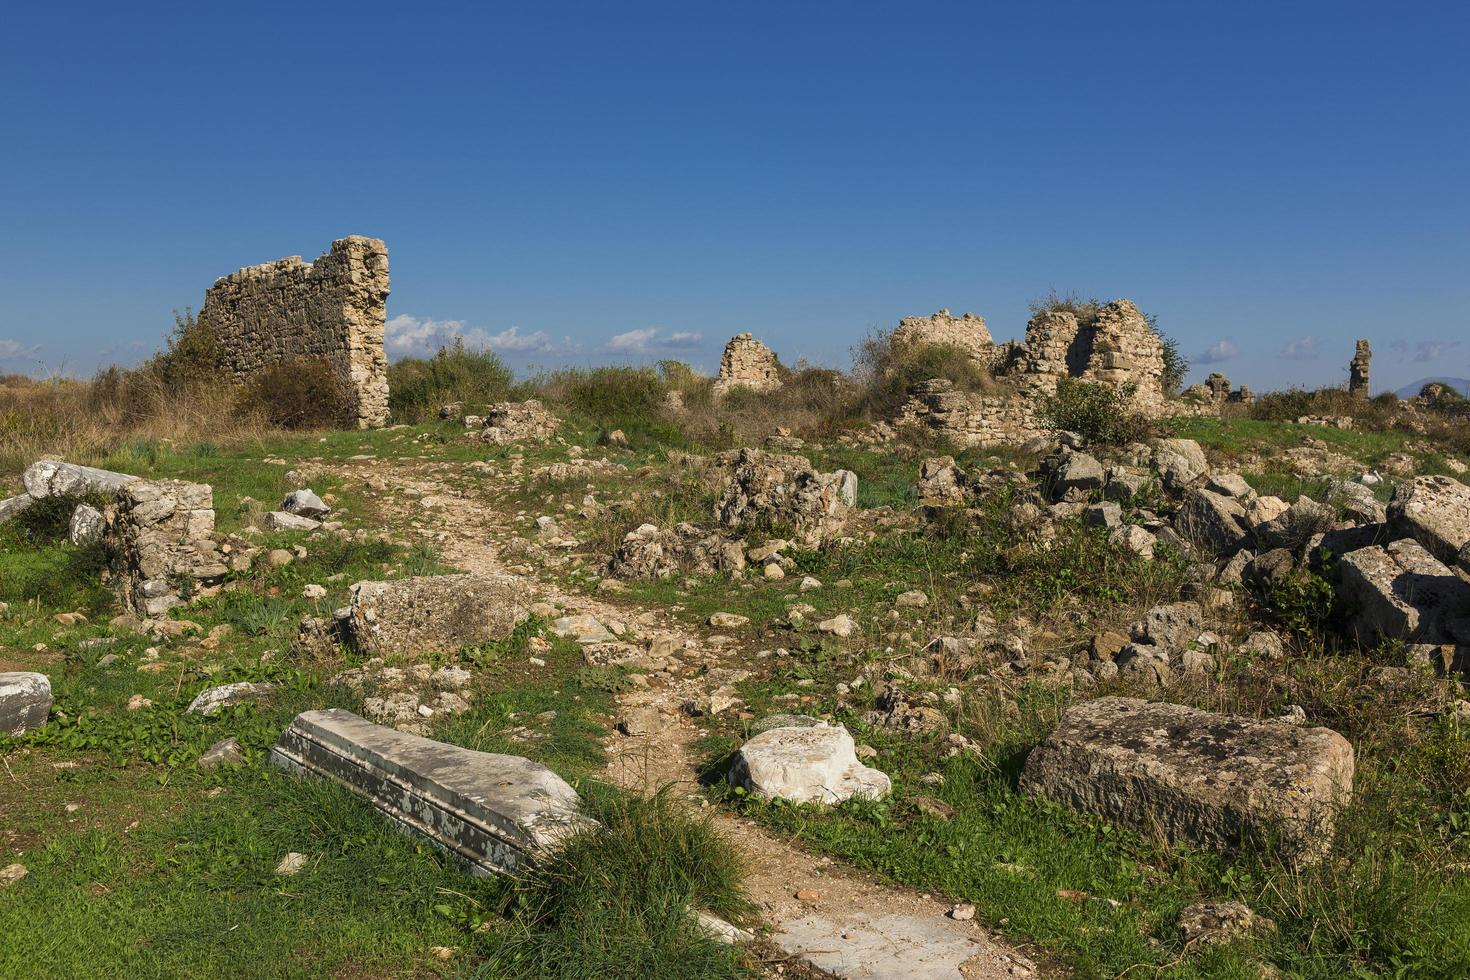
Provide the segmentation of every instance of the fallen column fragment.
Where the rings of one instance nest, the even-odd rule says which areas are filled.
[[[36,499],[51,497],[75,497],[95,494],[111,497],[124,487],[139,480],[136,476],[54,460],[42,460],[34,463],[24,471],[22,478],[27,494]]]
[[[571,834],[597,826],[580,812],[581,799],[571,786],[543,765],[521,757],[480,752],[385,728],[339,708],[304,712],[285,731],[270,754],[272,763],[291,772],[327,777],[367,800],[405,829],[428,837],[432,842],[466,861],[474,874],[515,873],[558,848]]]

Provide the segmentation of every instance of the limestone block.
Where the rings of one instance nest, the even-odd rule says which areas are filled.
[[[239,682],[210,688],[200,692],[188,705],[187,712],[211,716],[226,708],[257,700],[274,690],[276,685],[266,682]]]
[[[1360,644],[1374,646],[1382,639],[1399,639],[1412,643],[1470,643],[1470,586],[1413,539],[1402,539],[1383,546],[1371,546],[1347,553],[1339,562],[1340,592],[1357,610],[1350,626]]]
[[[352,585],[350,602],[338,624],[342,640],[358,652],[377,656],[446,653],[510,636],[516,625],[528,617],[530,600],[524,581],[511,575],[467,574],[414,577],[396,581],[364,581]]]
[[[1306,863],[1320,859],[1330,848],[1338,809],[1350,800],[1354,765],[1352,746],[1340,735],[1326,728],[1308,728],[1129,698],[1107,697],[1076,705],[1065,712],[1058,727],[1029,755],[1020,780],[1025,791],[1143,832],[1218,848],[1235,849],[1250,840],[1273,840],[1288,861]]]
[[[573,788],[545,766],[521,757],[479,752],[378,726],[340,708],[299,714],[270,753],[273,764],[292,772],[329,778],[365,799],[409,832],[423,835],[437,846],[467,862],[472,874],[517,873],[556,850],[573,834],[595,827],[595,823],[581,814],[581,800]]]
[[[83,547],[102,541],[107,529],[106,517],[100,511],[88,504],[80,504],[74,509],[69,525],[69,541],[73,546]]]
[[[1204,489],[1190,489],[1175,516],[1175,529],[1186,539],[1219,554],[1230,554],[1243,545],[1248,535],[1248,523],[1244,509],[1235,499]]]
[[[1398,535],[1414,538],[1439,561],[1453,565],[1461,549],[1470,539],[1470,487],[1448,476],[1420,476],[1397,486],[1387,509],[1387,519],[1391,529]]]
[[[281,506],[281,511],[303,518],[314,520],[319,520],[326,517],[331,512],[331,508],[311,489],[301,489],[292,492],[285,497]]]
[[[34,504],[35,499],[26,493],[0,501],[0,524],[4,524],[15,517]]]
[[[1208,471],[1208,464],[1204,452],[1195,440],[1171,438],[1159,440],[1154,449],[1154,464],[1167,488],[1177,490],[1188,486]]]

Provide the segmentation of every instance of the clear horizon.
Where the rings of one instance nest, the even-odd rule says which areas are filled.
[[[1458,119],[1470,89],[1459,68],[1470,12],[1451,4],[1241,4],[1225,9],[1132,3],[987,10],[961,4],[749,6],[738,11],[645,3],[615,8],[325,5],[240,11],[82,5],[12,12],[5,48],[0,229],[0,372],[88,374],[105,363],[135,363],[160,345],[176,309],[198,308],[208,285],[238,268],[298,253],[310,261],[349,233],[384,238],[390,251],[389,351],[422,354],[442,335],[491,346],[517,367],[649,362],[672,356],[711,371],[728,337],[750,330],[784,358],[842,367],[865,334],[941,308],[982,314],[998,341],[1023,336],[1028,302],[1052,289],[1136,301],[1191,359],[1191,383],[1217,370],[1258,390],[1343,383],[1357,337],[1372,341],[1375,392],[1431,377],[1470,378],[1470,200],[1461,171],[1470,141]]]

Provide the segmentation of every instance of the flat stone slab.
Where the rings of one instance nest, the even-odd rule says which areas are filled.
[[[125,486],[141,479],[135,476],[53,460],[42,460],[34,463],[24,471],[22,478],[27,494],[33,498],[85,496],[91,494],[113,495]]]
[[[969,927],[937,915],[931,918],[897,914],[874,916],[859,912],[837,921],[817,914],[786,922],[770,937],[781,949],[839,977],[862,980],[964,980],[961,965],[983,951]]]
[[[259,699],[267,695],[275,689],[275,685],[268,682],[239,682],[210,688],[199,693],[191,702],[187,709],[187,713],[195,713],[211,716],[224,709]]]
[[[1274,842],[1285,858],[1302,863],[1320,858],[1330,847],[1338,808],[1350,799],[1354,766],[1353,746],[1335,731],[1202,711],[1186,706],[1107,696],[1073,706],[1065,712],[1058,727],[1029,755],[1020,779],[1022,790],[1144,833],[1159,833],[1168,839],[1233,850],[1255,834]]]
[[[865,766],[856,758],[854,741],[846,728],[791,715],[795,723],[766,728],[746,742],[735,754],[728,776],[730,782],[764,798],[779,798],[801,803],[835,804],[856,796],[880,800],[891,791],[891,781],[885,773]]]
[[[273,764],[290,771],[329,778],[365,799],[410,832],[420,834],[467,862],[473,874],[514,873],[554,850],[572,834],[596,825],[580,813],[580,797],[571,786],[543,765],[521,757],[479,752],[378,726],[340,708],[300,713],[270,753]]]
[[[353,584],[347,614],[338,624],[343,640],[358,651],[380,657],[394,654],[453,653],[465,647],[506,638],[529,614],[529,597],[523,580],[509,575],[463,575],[420,576],[396,581],[366,581]]]
[[[52,694],[49,678],[44,674],[32,672],[0,672],[0,734],[17,736],[40,727],[46,723],[52,703]]]

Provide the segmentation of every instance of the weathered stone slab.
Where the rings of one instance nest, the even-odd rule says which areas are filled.
[[[528,617],[530,598],[522,580],[508,575],[464,575],[414,577],[396,581],[364,581],[352,586],[350,604],[339,625],[343,641],[359,652],[382,656],[396,654],[447,653],[509,636],[517,624]]]
[[[891,781],[885,773],[862,765],[856,757],[854,741],[845,727],[811,723],[804,719],[796,724],[765,729],[745,743],[735,754],[728,776],[730,782],[762,797],[823,804],[837,803],[854,796],[881,799],[891,791]]]
[[[1231,554],[1243,545],[1247,536],[1247,522],[1244,509],[1234,498],[1203,489],[1191,489],[1186,492],[1186,499],[1175,517],[1175,527],[1183,537],[1216,553]]]
[[[275,685],[267,682],[238,682],[230,684],[209,688],[201,692],[193,699],[188,707],[187,712],[211,716],[224,709],[256,700],[268,694],[275,689]]]
[[[1396,487],[1387,511],[1387,521],[1396,535],[1415,538],[1435,558],[1448,565],[1455,564],[1460,549],[1470,542],[1470,487],[1448,476],[1421,476]]]
[[[1194,439],[1171,438],[1159,440],[1155,446],[1153,461],[1166,487],[1176,490],[1183,489],[1208,471],[1208,462],[1202,449]]]
[[[32,498],[39,499],[50,497],[72,497],[96,494],[110,496],[139,478],[135,476],[53,460],[42,460],[34,463],[25,470],[22,478],[26,491]]]
[[[1252,838],[1273,841],[1286,859],[1302,863],[1318,859],[1330,848],[1337,810],[1350,799],[1354,766],[1352,746],[1340,735],[1326,728],[1308,728],[1129,698],[1107,697],[1073,706],[1064,714],[1058,727],[1029,755],[1020,780],[1025,791],[1143,832],[1161,834],[1168,839],[1231,849]]]
[[[573,833],[596,826],[580,812],[580,798],[572,787],[546,767],[525,758],[473,751],[373,724],[345,710],[331,709],[301,713],[283,734],[271,754],[272,763],[289,771],[327,777],[367,800],[406,829],[422,835],[467,862],[473,874],[514,873],[552,852]]]
[[[52,703],[52,696],[49,678],[45,674],[30,672],[2,672],[0,676],[0,734],[19,735],[42,726],[47,720]]]
[[[17,516],[32,505],[36,500],[28,494],[24,493],[7,499],[0,500],[0,524],[5,523]]]
[[[1383,638],[1400,639],[1413,643],[1470,643],[1470,586],[1434,557],[1415,540],[1403,539],[1384,546],[1366,547],[1346,554],[1339,563],[1341,594],[1357,609],[1349,626],[1361,645],[1374,646]]]

